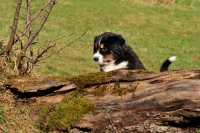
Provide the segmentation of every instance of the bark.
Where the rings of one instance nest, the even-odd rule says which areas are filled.
[[[1,54],[5,53],[5,54],[8,59],[9,54],[10,56],[10,52],[12,48],[12,47],[14,44],[15,37],[18,23],[18,19],[20,11],[22,0],[18,0],[18,3],[17,4],[15,13],[12,26],[11,29],[12,29],[10,37],[7,45],[5,49]]]
[[[120,70],[105,78],[100,82],[89,83],[82,88],[88,92],[85,97],[94,102],[98,112],[96,113],[88,113],[83,117],[81,121],[77,122],[74,126],[80,129],[85,129],[90,130],[95,133],[102,132],[109,132],[122,133],[133,132],[142,133],[146,132],[157,133],[155,132],[163,133],[178,132],[182,133],[195,132],[200,123],[200,70],[186,70],[158,73],[147,73],[136,71]],[[50,102],[59,102],[67,92],[76,90],[79,86],[77,84],[69,81],[59,80],[54,79],[47,82],[43,82],[34,86],[29,86],[20,88],[10,84],[6,85],[10,90],[21,98],[25,97],[33,100],[37,102],[45,101]],[[17,78],[16,81],[23,83],[25,81]],[[104,92],[97,92],[103,88]]]

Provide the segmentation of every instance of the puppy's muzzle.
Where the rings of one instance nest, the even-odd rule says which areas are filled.
[[[95,60],[93,61],[98,61],[100,59],[97,57],[92,58]]]

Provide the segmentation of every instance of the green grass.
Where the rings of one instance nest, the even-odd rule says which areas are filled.
[[[154,5],[137,0],[114,0],[110,1],[104,0],[99,1],[85,0],[58,0],[58,2],[51,13],[47,22],[37,39],[40,40],[48,40],[73,33],[76,33],[74,35],[56,42],[58,49],[69,43],[86,31],[89,30],[83,37],[62,51],[59,56],[54,56],[46,60],[45,63],[40,63],[36,70],[41,73],[52,75],[64,76],[69,75],[75,75],[92,72],[99,72],[99,66],[93,62],[93,37],[107,31],[118,33],[123,35],[129,44],[139,56],[147,69],[151,71],[158,71],[161,64],[166,58],[172,55],[178,56],[178,60],[170,67],[171,70],[188,69],[200,69],[200,36],[200,1],[196,0],[192,5],[192,0],[177,0],[176,5],[165,5],[158,3]],[[0,40],[6,40],[9,36],[11,30],[9,27],[12,23],[12,19],[14,12],[14,8],[11,6],[16,6],[16,0],[8,2],[5,2],[0,5]],[[32,1],[34,11],[40,8],[42,3],[38,1]],[[20,27],[23,27],[24,20],[20,19]],[[35,45],[35,47],[47,45],[43,43]],[[23,11],[19,17],[24,18],[24,11]],[[21,9],[25,10],[25,6]]]
[[[71,76],[93,72],[99,72],[99,66],[93,62],[93,37],[106,31],[110,31],[123,35],[127,42],[134,50],[137,53],[147,69],[151,71],[159,71],[160,64],[168,57],[172,55],[178,56],[178,60],[170,66],[170,70],[189,69],[199,69],[200,67],[200,15],[200,1],[196,0],[192,3],[193,0],[177,0],[175,5],[167,5],[160,3],[154,4],[146,2],[149,0],[103,0],[99,1],[85,0],[58,0],[58,2],[52,11],[48,20],[37,38],[40,41],[45,40],[49,40],[74,33],[74,35],[60,40],[56,42],[58,49],[68,44],[86,31],[88,32],[79,40],[69,46],[60,53],[59,56],[53,56],[42,62],[35,68],[39,73],[57,76]],[[44,106],[40,113],[41,123],[40,123],[43,129],[53,127],[66,125],[70,128],[73,123],[81,118],[91,107],[92,103],[78,96],[71,100],[65,99],[54,107]],[[10,93],[0,95],[0,127],[2,132],[20,132],[24,131],[33,132],[41,132],[32,124],[34,123],[28,115],[26,108],[22,108],[16,104],[15,100]],[[0,4],[0,43],[2,39],[4,44],[7,42],[10,34],[15,8],[12,6],[16,6],[17,0],[10,1],[5,1]],[[20,13],[19,30],[24,26],[25,20],[25,1],[23,1],[22,12]],[[32,1],[32,5],[31,9],[33,14],[40,8],[43,2],[44,1]],[[78,82],[81,80],[79,87],[81,88],[85,82],[91,82],[88,80],[83,80],[79,79],[73,79]],[[34,46],[34,48],[45,47],[46,43],[39,43]],[[37,27],[38,21],[33,24],[33,28]],[[99,79],[97,80],[91,76],[91,81],[96,80],[97,83]],[[71,114],[75,112],[80,115]],[[76,111],[69,112],[74,109]]]

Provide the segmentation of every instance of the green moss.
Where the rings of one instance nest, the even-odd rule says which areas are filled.
[[[127,77],[132,75],[133,73],[133,71],[130,71],[130,70],[126,72],[126,75]]]
[[[6,81],[4,82],[5,86],[7,84],[14,86],[12,87],[20,88],[24,88],[32,84],[35,84],[36,83],[35,79],[29,76],[22,76],[10,75],[12,76],[8,76]]]
[[[88,86],[97,84],[97,85],[102,83],[102,82],[107,80],[107,78],[111,76],[116,72],[114,71],[110,72],[105,72],[91,73],[82,75],[69,78],[70,81],[74,82],[77,86],[78,89],[81,90],[85,87]]]
[[[124,88],[120,87],[120,82],[117,82],[114,84],[113,93],[114,94],[121,96],[125,95],[126,93],[131,92],[134,98],[134,93],[136,89],[138,84],[135,84],[135,83],[128,86],[129,87]]]
[[[61,77],[57,77],[53,76],[55,77],[50,76],[52,77],[46,76],[41,76],[38,78],[39,77],[30,76],[24,75],[26,76],[16,75],[10,75],[12,76],[7,76],[7,80],[3,82],[6,85],[13,85],[11,86],[17,88],[21,90],[28,88],[26,87],[34,86],[42,84],[49,82],[53,82],[57,81],[60,82],[65,81],[65,78]]]
[[[108,87],[108,85],[99,85],[101,86],[97,86],[97,87],[93,89],[91,93],[96,96],[103,96]]]
[[[153,72],[141,69],[137,70],[130,70],[126,72],[126,76],[130,76],[134,74],[144,74],[144,73],[148,74],[153,73]]]
[[[124,88],[120,87],[120,82],[116,82],[114,85],[113,92],[113,94],[116,94],[120,96],[125,95],[125,94],[128,90],[130,88],[126,87],[128,88]]]
[[[132,92],[132,97],[135,97],[135,93],[134,93],[137,88],[137,87],[139,83],[135,83],[137,84],[131,84],[129,88],[129,92]]]
[[[65,98],[59,103],[52,107],[51,105],[46,105],[41,109],[39,113],[40,120],[40,125],[43,130],[48,131],[56,128],[60,129],[59,128],[71,129],[70,128],[74,123],[82,118],[84,114],[90,111],[93,111],[94,107],[94,105],[92,102],[85,98],[80,94],[74,93],[72,93]]]
[[[96,85],[100,84],[108,79],[108,77],[112,76],[115,72],[116,71],[111,71],[113,72],[103,72],[93,73],[85,74],[77,76],[71,77],[58,77],[40,76],[40,78],[38,78],[30,76],[8,76],[6,81],[3,83],[6,85],[13,85],[11,86],[22,90],[28,88],[26,87],[33,86],[43,84],[47,82],[54,81],[54,82],[56,81],[60,82],[69,81],[74,82],[77,86],[77,88],[79,91],[83,89],[84,87],[92,85]]]

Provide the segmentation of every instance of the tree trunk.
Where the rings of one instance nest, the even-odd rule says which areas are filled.
[[[81,121],[77,122],[74,126],[80,129],[88,129],[95,133],[107,132],[122,133],[127,133],[131,132],[142,133],[148,132],[153,133],[169,133],[174,132],[183,133],[196,132],[200,123],[200,70],[186,70],[158,73],[147,73],[143,71],[137,71],[121,70],[112,73],[105,78],[103,78],[101,82],[95,80],[94,83],[90,83],[82,85],[82,89],[88,92],[85,97],[94,102],[97,109],[97,113],[88,113],[83,117]],[[34,86],[30,85],[25,87],[17,87],[8,83],[7,82],[7,87],[21,98],[25,97],[33,99],[37,102],[45,101],[50,102],[59,102],[66,93],[80,88],[77,82],[59,80],[54,80],[46,82],[42,82]],[[15,79],[19,82],[25,82],[23,79]],[[96,75],[100,75],[102,73],[96,73]]]

